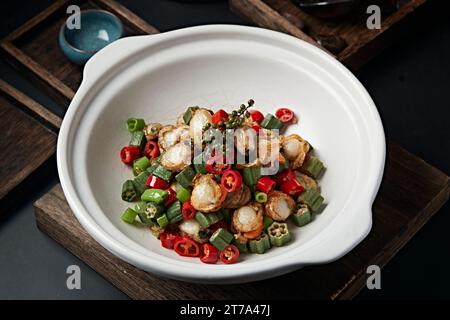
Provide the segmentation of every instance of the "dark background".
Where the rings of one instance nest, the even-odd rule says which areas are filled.
[[[450,170],[450,143],[449,126],[450,106],[448,94],[450,90],[450,20],[443,0],[432,0],[433,4],[422,11],[416,20],[416,25],[392,46],[356,73],[375,101],[383,120],[386,136],[448,174]],[[8,198],[0,203],[0,299],[40,298],[45,299],[126,299],[124,295],[87,266],[37,229],[35,225],[32,203],[58,182],[54,157],[24,182],[14,193],[22,197]],[[363,290],[358,299],[399,298],[450,298],[450,247],[450,205],[446,204],[382,271],[382,290]],[[230,12],[226,1],[216,1],[212,3],[182,3],[165,0],[140,1],[134,0],[118,1],[162,31],[203,24],[222,23],[247,24]],[[47,6],[52,1],[19,0],[15,1],[0,1],[0,38],[8,34]],[[13,85],[42,104],[62,115],[62,109],[34,86],[25,75],[14,70],[2,57],[0,64],[0,77]],[[82,272],[82,290],[69,291],[66,287],[66,267],[72,264],[80,265]]]

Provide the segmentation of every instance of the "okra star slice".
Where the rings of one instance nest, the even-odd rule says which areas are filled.
[[[248,245],[250,252],[254,253],[263,254],[271,248],[271,246],[269,238],[267,234],[266,233],[262,233],[258,238],[248,241]]]
[[[298,227],[302,227],[306,225],[311,222],[312,218],[311,212],[306,204],[301,204],[296,212],[291,215],[291,219],[296,226]]]
[[[137,193],[134,184],[132,180],[126,180],[123,185],[122,188],[122,192],[121,194],[122,200],[129,202],[132,202],[136,200],[137,198]]]
[[[292,237],[288,229],[288,227],[286,223],[284,223],[274,222],[268,229],[267,231],[269,236],[269,238],[271,245],[275,246],[280,247],[291,241]]]

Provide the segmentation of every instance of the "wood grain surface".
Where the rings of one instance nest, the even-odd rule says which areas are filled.
[[[0,200],[44,162],[53,155],[56,149],[56,133],[50,130],[33,117],[37,117],[42,120],[55,127],[59,127],[61,119],[47,111],[44,107],[15,89],[0,79],[0,150],[2,155],[0,158]]]
[[[67,18],[66,8],[70,4],[78,4],[82,10],[95,8],[107,10],[117,15],[124,25],[125,36],[135,35],[152,34],[158,33],[158,30],[118,3],[112,0],[87,0],[79,1],[59,0],[28,21],[0,42],[0,47],[12,63],[20,69],[28,71],[35,83],[57,101],[67,106],[81,83],[83,67],[70,62],[60,49],[58,42],[58,34],[61,26]]]
[[[60,185],[56,186],[47,194],[35,203],[35,212],[37,224],[40,229],[85,262],[118,288],[134,299],[235,299],[268,298],[278,299],[295,298],[352,299],[365,285],[367,277],[366,270],[369,265],[375,264],[383,267],[393,257],[449,198],[449,177],[445,174],[393,143],[388,143],[386,169],[381,187],[373,206],[373,227],[367,238],[347,255],[336,261],[326,265],[306,267],[300,270],[277,278],[247,284],[222,286],[192,284],[160,278],[152,274],[143,271],[117,258],[102,247],[89,236],[80,225],[72,213],[66,201]],[[275,291],[274,288],[284,288]]]
[[[352,69],[357,69],[374,57],[397,38],[401,36],[402,32],[411,32],[411,27],[407,17],[427,1],[425,0],[412,0],[397,11],[386,13],[382,12],[382,20],[381,29],[369,30],[366,25],[367,14],[362,16],[352,16],[340,19],[321,19],[303,11],[290,0],[229,0],[230,9],[237,14],[258,26],[281,32],[287,33],[321,48],[329,53],[325,48],[317,44],[315,38],[320,35],[335,35],[344,39],[347,44],[345,49],[336,54],[336,58]],[[304,28],[298,29],[296,21],[302,21]]]

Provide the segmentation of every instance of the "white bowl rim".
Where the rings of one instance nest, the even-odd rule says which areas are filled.
[[[61,185],[69,205],[80,223],[94,239],[110,252],[124,260],[144,270],[167,277],[186,281],[208,283],[240,283],[268,278],[283,274],[309,264],[326,263],[338,259],[353,249],[370,231],[372,224],[372,205],[380,185],[383,173],[385,160],[385,137],[380,117],[373,101],[363,86],[350,71],[334,58],[318,48],[306,42],[285,34],[260,28],[234,25],[208,25],[181,29],[155,35],[122,38],[101,50],[85,65],[83,80],[68,109],[60,129],[57,148],[57,164]],[[222,34],[234,34],[238,36],[242,34],[273,40],[306,50],[330,64],[343,76],[347,79],[365,102],[365,120],[372,125],[371,148],[376,156],[370,169],[369,192],[361,195],[351,215],[347,214],[347,218],[357,218],[357,226],[351,236],[345,233],[344,219],[331,223],[335,229],[335,234],[320,233],[310,241],[307,253],[301,257],[295,257],[296,250],[260,261],[230,265],[205,265],[200,268],[184,261],[174,263],[173,259],[154,255],[155,261],[124,245],[115,239],[93,220],[80,198],[70,177],[70,147],[67,142],[76,128],[72,125],[78,107],[91,88],[116,62],[124,60],[146,47],[152,46],[165,41],[193,36],[216,36]],[[104,59],[106,55],[110,55],[114,51],[114,59]],[[125,44],[128,50],[115,50]]]

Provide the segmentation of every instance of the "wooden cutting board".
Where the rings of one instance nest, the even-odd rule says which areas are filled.
[[[141,270],[117,258],[102,247],[87,234],[75,218],[66,201],[60,185],[55,186],[52,190],[35,203],[35,211],[37,226],[43,231],[82,260],[130,297],[134,299],[248,299],[259,298],[292,299],[304,298],[351,299],[365,286],[367,277],[366,268],[373,264],[383,267],[396,254],[449,198],[449,179],[447,175],[406,151],[394,143],[390,143],[388,147],[386,169],[381,187],[373,207],[373,227],[367,238],[346,256],[330,264],[318,266],[310,266],[295,272],[272,279],[253,283],[237,285],[206,285],[192,284],[161,278]],[[283,289],[274,291],[274,287]]]

